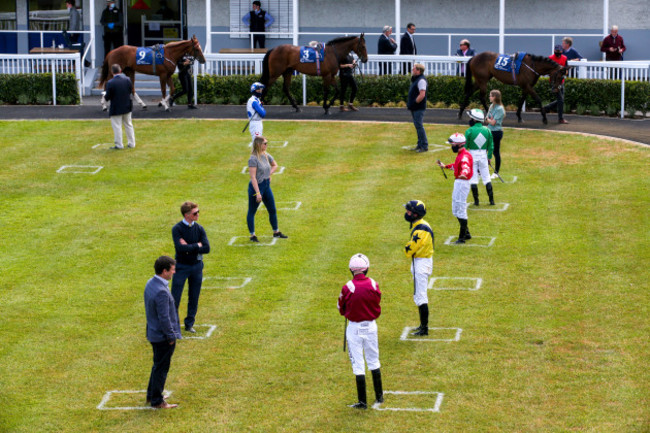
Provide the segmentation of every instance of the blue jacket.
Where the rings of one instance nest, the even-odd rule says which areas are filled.
[[[153,277],[146,283],[144,294],[144,298],[147,323],[146,333],[148,341],[155,343],[167,341],[171,341],[182,338],[178,316],[174,300],[166,284],[159,278]]]
[[[129,113],[132,111],[132,102],[131,98],[133,86],[131,80],[123,74],[118,74],[106,83],[105,89],[106,93],[105,97],[106,101],[111,101],[109,112],[109,116],[121,115]]]
[[[464,55],[462,50],[458,49],[457,50],[455,55],[457,56],[466,57],[470,57],[475,55],[475,52],[472,48],[468,49],[465,55]]]

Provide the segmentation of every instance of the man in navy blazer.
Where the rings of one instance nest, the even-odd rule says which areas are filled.
[[[378,40],[378,54],[383,55],[394,55],[397,48],[397,44],[391,36],[392,32],[392,27],[388,25],[383,27],[383,31]],[[392,74],[392,62],[383,62],[379,64],[379,75],[388,74]]]
[[[406,32],[402,36],[400,42],[400,48],[399,55],[417,55],[417,49],[414,40],[413,34],[415,33],[416,27],[414,23],[408,23],[406,28]],[[402,74],[410,74],[411,72],[412,66],[411,62],[406,62],[402,64]]]
[[[115,145],[111,149],[124,149],[122,135],[122,125],[124,124],[129,148],[135,148],[135,136],[131,118],[132,106],[131,96],[133,92],[133,85],[131,81],[127,76],[123,74],[119,65],[115,64],[111,66],[111,71],[114,77],[106,83],[104,97],[106,101],[110,101],[109,115],[114,133],[114,141]]]
[[[471,57],[475,55],[475,51],[470,48],[470,42],[466,39],[462,39],[459,45],[460,47],[456,52],[456,56],[467,57]],[[465,64],[461,64],[458,71],[460,75],[464,75],[465,71]]]
[[[146,335],[153,348],[153,365],[147,390],[147,401],[152,407],[165,409],[177,407],[177,404],[168,404],[163,397],[163,392],[172,357],[175,350],[176,340],[182,338],[179,321],[174,300],[168,288],[168,284],[175,272],[175,260],[167,256],[161,256],[156,261],[154,265],[156,275],[149,280],[145,286],[144,297],[147,324]]]

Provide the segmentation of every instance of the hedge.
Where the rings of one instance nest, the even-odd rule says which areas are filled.
[[[620,110],[620,92],[621,82],[617,80],[588,80],[567,78],[565,84],[565,110],[575,110],[580,106],[590,108],[599,106],[600,110],[614,113]],[[259,75],[241,76],[225,76],[199,75],[197,81],[199,102],[206,104],[241,104],[248,100],[250,84],[261,79]],[[406,101],[411,77],[398,75],[372,76],[356,76],[358,86],[357,101],[363,105],[398,103]],[[443,103],[447,106],[456,106],[461,103],[464,96],[465,79],[461,77],[445,76],[427,76],[428,86],[427,99],[432,104]],[[650,111],[650,82],[627,81],[625,96],[626,112],[638,111],[645,113]],[[518,87],[507,85],[493,79],[488,84],[488,90],[497,89],[501,91],[504,105],[517,105],[522,91]],[[322,104],[323,94],[321,77],[307,76],[307,102]],[[282,91],[283,80],[279,79],[269,90],[266,101],[272,105],[289,104]],[[555,101],[555,96],[551,91],[548,78],[542,77],[534,87],[544,104]],[[294,77],[291,84],[291,92],[300,105],[302,101],[302,77]],[[529,96],[526,102],[528,108],[538,108],[537,103]],[[479,104],[479,95],[476,91],[469,103]]]
[[[52,104],[52,74],[0,74],[0,103],[9,104],[20,104],[24,105],[31,104],[45,105]],[[78,91],[77,82],[75,75],[70,73],[57,73],[56,78],[57,104],[64,105],[77,105],[80,101],[80,96]]]

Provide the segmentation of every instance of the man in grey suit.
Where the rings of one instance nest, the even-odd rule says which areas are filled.
[[[175,272],[175,260],[167,256],[161,256],[156,260],[154,267],[156,275],[147,282],[144,293],[144,298],[147,324],[146,335],[153,348],[153,365],[147,390],[147,401],[152,407],[164,409],[175,408],[178,404],[168,404],[163,397],[163,392],[173,353],[175,349],[176,340],[182,338],[179,321],[174,300],[167,285]]]
[[[106,83],[104,99],[111,102],[109,112],[111,123],[114,133],[114,140],[115,146],[110,149],[123,150],[122,125],[124,125],[127,137],[128,148],[135,148],[135,138],[131,115],[132,109],[132,103],[131,96],[133,92],[133,85],[130,79],[122,73],[120,65],[116,64],[111,66],[111,72],[115,76]]]
[[[69,22],[68,31],[81,31],[81,18],[79,13],[76,7],[76,0],[66,0],[66,6],[69,11]],[[81,34],[75,33],[70,35],[70,42],[75,43],[79,42]]]

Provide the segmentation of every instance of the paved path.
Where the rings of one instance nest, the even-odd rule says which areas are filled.
[[[549,115],[549,125],[542,125],[540,113],[523,113],[524,123],[518,124],[514,113],[509,113],[504,123],[504,127],[516,127],[530,129],[580,132],[615,137],[650,145],[650,119],[635,120],[604,117],[582,116],[568,115],[569,125],[559,125],[555,114]],[[268,113],[266,120],[356,121],[401,122],[411,122],[410,113],[404,108],[361,108],[359,112],[340,112],[337,106],[330,110],[332,114],[325,116],[321,107],[303,107],[302,112],[297,114],[290,106],[266,106]],[[19,119],[106,119],[108,115],[100,110],[99,97],[84,97],[82,106],[0,106],[0,120]],[[190,110],[185,106],[175,106],[169,114],[158,107],[151,97],[146,97],[144,101],[150,105],[146,111],[134,106],[133,119],[195,118],[208,119],[231,119],[242,120],[242,129],[245,124],[245,107],[229,105],[200,105],[198,110]],[[457,110],[441,109],[428,109],[425,115],[425,123],[467,125],[467,117],[461,122],[456,119]]]

